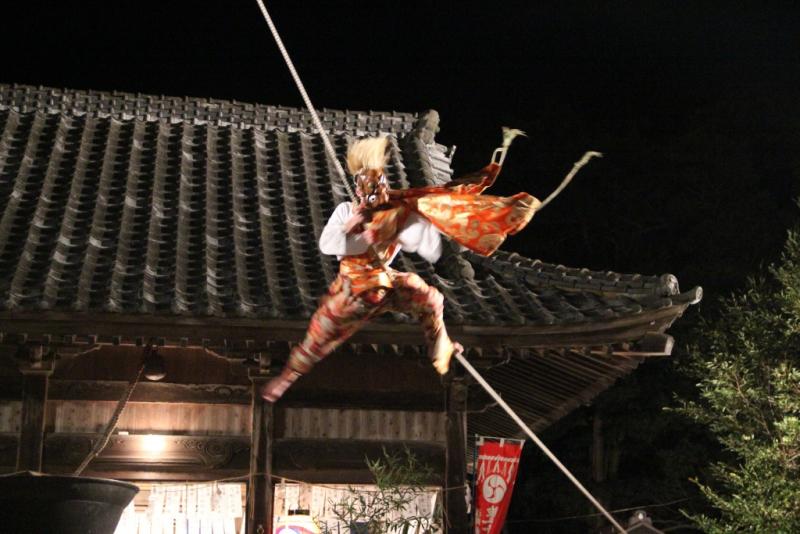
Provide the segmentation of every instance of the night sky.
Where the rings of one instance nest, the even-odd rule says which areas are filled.
[[[442,117],[438,142],[458,146],[454,165],[458,174],[483,165],[500,139],[501,125],[525,129],[531,136],[514,144],[497,192],[527,190],[543,199],[585,150],[601,150],[607,156],[586,168],[557,202],[537,217],[523,235],[509,240],[508,247],[549,262],[646,274],[675,273],[684,286],[729,287],[739,282],[746,271],[774,258],[797,215],[795,203],[800,165],[800,58],[800,10],[789,3],[664,2],[308,2],[283,0],[267,4],[316,106],[329,108],[416,111],[436,108]],[[3,55],[0,82],[165,95],[208,97],[293,106],[303,106],[255,1],[211,2],[120,1],[94,5],[82,2],[41,3],[23,2],[4,7],[0,27]]]

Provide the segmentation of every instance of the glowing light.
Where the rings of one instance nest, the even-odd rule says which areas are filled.
[[[144,451],[152,455],[155,455],[159,454],[165,450],[167,441],[165,436],[148,434],[142,437],[142,447]]]

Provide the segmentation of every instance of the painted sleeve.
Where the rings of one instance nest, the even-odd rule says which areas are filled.
[[[439,259],[442,253],[442,246],[441,235],[437,229],[425,218],[415,213],[411,213],[405,223],[398,236],[398,240],[401,246],[403,251],[416,253],[429,262],[434,263]]]
[[[354,235],[347,235],[344,228],[346,222],[349,218],[351,214],[351,204],[348,202],[343,202],[337,206],[327,223],[320,237],[319,243],[319,247],[322,253],[330,255],[335,255],[340,259],[344,256],[362,254],[367,251],[368,246],[360,234]]]

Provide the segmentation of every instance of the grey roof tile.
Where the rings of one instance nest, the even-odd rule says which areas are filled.
[[[0,84],[0,101],[5,107],[15,109],[23,113],[42,111],[47,113],[95,116],[103,118],[112,117],[123,120],[155,121],[161,119],[177,122],[191,121],[200,124],[234,125],[240,128],[280,129],[284,131],[313,131],[310,115],[304,110],[282,106],[270,106],[213,99],[187,97],[183,98],[115,92],[86,91]],[[395,134],[404,134],[414,130],[421,117],[412,113],[372,111],[348,111],[320,109],[322,124],[328,129],[358,136],[379,132]]]
[[[312,132],[307,112],[294,109],[201,99],[187,99],[0,85],[0,297],[6,309],[53,309],[300,319],[309,317],[337,270],[336,258],[319,254],[316,242],[331,211],[347,197],[318,136]],[[446,258],[434,266],[415,255],[400,254],[397,268],[416,272],[445,293],[447,320],[454,325],[563,325],[601,322],[697,300],[695,293],[681,295],[674,277],[599,272],[550,264],[501,251],[489,259],[446,245]],[[438,115],[327,110],[322,114],[340,159],[354,136],[383,130],[391,133],[391,159],[386,172],[393,187],[412,187],[449,180],[451,152],[433,141]]]

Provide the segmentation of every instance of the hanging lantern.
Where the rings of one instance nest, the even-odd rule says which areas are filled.
[[[166,376],[165,363],[163,356],[160,355],[155,348],[145,352],[144,361],[145,368],[144,371],[144,377],[151,381],[160,381]]]

